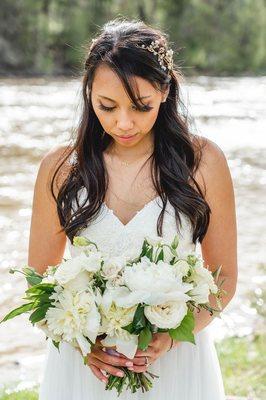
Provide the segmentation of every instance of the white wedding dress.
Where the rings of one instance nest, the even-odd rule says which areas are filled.
[[[149,391],[144,393],[140,390],[133,394],[129,392],[124,392],[118,397],[122,400],[164,400],[225,400],[223,382],[218,358],[208,326],[195,335],[196,345],[186,342],[181,342],[179,346],[166,353],[149,366],[148,370],[160,376],[153,380],[153,388]],[[79,352],[66,343],[60,343],[60,354],[48,338],[47,343],[47,350],[43,378],[40,385],[39,400],[113,400],[118,398],[116,390],[106,391],[104,382],[100,381],[92,372],[89,367],[83,364],[83,360]],[[162,202],[161,198],[157,197],[148,203],[125,225],[119,219],[104,203],[97,218],[86,228],[79,235],[85,236],[97,243],[100,250],[113,255],[130,254],[128,255],[139,253],[144,237],[156,235],[156,224]],[[189,219],[181,213],[182,226],[179,246],[179,250],[197,250],[191,240],[192,231]],[[177,232],[173,208],[168,201],[163,224],[163,236],[170,241]],[[68,239],[68,244],[71,256],[75,255],[77,250]]]

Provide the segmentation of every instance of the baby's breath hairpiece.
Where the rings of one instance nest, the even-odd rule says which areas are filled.
[[[165,46],[161,46],[159,40],[154,40],[156,41],[152,41],[150,45],[145,46],[144,44],[136,46],[139,47],[143,49],[145,49],[157,55],[158,61],[161,67],[165,72],[167,68],[169,72],[173,70],[173,50],[171,49],[166,49],[166,47]],[[91,44],[89,49],[88,54],[89,55],[94,45],[95,41],[97,41],[97,38],[93,38],[91,41]],[[87,69],[87,63],[88,57],[85,63],[85,69]]]
[[[166,47],[160,45],[160,40],[156,40],[151,42],[151,44],[146,46],[143,44],[139,46],[139,45],[137,46],[143,48],[157,55],[158,61],[162,69],[164,70],[168,69],[168,71],[172,71],[173,69],[173,50],[171,49],[166,49]]]

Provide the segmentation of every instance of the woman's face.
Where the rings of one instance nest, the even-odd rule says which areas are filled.
[[[161,102],[166,99],[166,93],[162,93],[154,88],[149,82],[139,77],[135,77],[136,82],[142,102],[147,106],[143,111],[139,111],[129,97],[117,75],[107,66],[103,64],[97,68],[92,85],[91,98],[93,108],[105,132],[111,136],[117,144],[128,147],[134,146],[145,138],[149,134],[156,120]],[[127,139],[126,136],[133,136]]]

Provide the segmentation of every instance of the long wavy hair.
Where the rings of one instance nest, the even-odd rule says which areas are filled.
[[[162,237],[162,224],[167,201],[174,207],[177,227],[177,231],[182,223],[179,213],[183,213],[190,219],[193,232],[192,243],[202,242],[207,230],[211,211],[198,184],[194,178],[202,156],[202,144],[189,131],[187,114],[182,111],[186,109],[180,97],[180,83],[182,76],[179,66],[174,65],[173,70],[169,73],[161,68],[157,58],[152,52],[140,48],[141,44],[148,45],[156,39],[165,46],[168,40],[168,34],[149,26],[142,21],[117,18],[108,22],[101,28],[101,32],[95,37],[86,53],[82,89],[82,112],[73,143],[63,156],[52,177],[51,186],[52,194],[57,204],[57,210],[62,228],[71,242],[78,232],[87,227],[92,220],[99,214],[108,186],[108,174],[103,158],[103,152],[114,139],[109,135],[105,135],[102,127],[93,109],[91,99],[91,88],[96,69],[103,63],[111,68],[120,79],[126,91],[138,110],[143,106],[139,101],[132,85],[132,77],[137,76],[145,79],[157,89],[162,91],[169,87],[169,93],[165,103],[161,103],[156,121],[153,127],[154,137],[154,149],[151,157],[151,174],[154,187],[161,199],[163,205],[157,221],[157,234]],[[55,179],[60,169],[73,151],[75,155],[75,161],[72,165],[56,196],[54,190]],[[78,193],[82,188],[86,189],[86,197],[81,205]],[[75,200],[76,206],[72,208]]]

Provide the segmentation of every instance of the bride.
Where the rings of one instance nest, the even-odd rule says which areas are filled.
[[[28,264],[43,273],[48,265],[55,265],[61,262],[67,243],[72,256],[74,254],[73,237],[79,234],[86,236],[97,243],[100,249],[117,255],[137,249],[145,235],[170,237],[178,231],[180,235],[180,246],[185,250],[193,250],[199,242],[205,265],[212,268],[222,265],[221,279],[226,279],[223,287],[227,293],[223,299],[223,309],[230,302],[235,292],[237,277],[237,243],[235,205],[232,181],[226,159],[222,151],[214,142],[189,132],[187,120],[182,111],[179,93],[182,76],[179,68],[174,66],[172,50],[168,46],[167,35],[139,21],[118,18],[105,24],[100,33],[92,42],[86,58],[83,80],[83,111],[74,144],[54,148],[42,159],[35,184],[29,244]],[[146,352],[138,350],[132,360],[118,353],[108,354],[98,338],[96,346],[88,356],[86,366],[78,351],[67,343],[60,344],[60,352],[52,345],[49,338],[43,379],[40,388],[40,400],[88,400],[113,399],[117,397],[115,391],[105,391],[106,374],[121,375],[120,365],[137,372],[152,371],[159,373],[150,392],[132,394],[128,392],[122,393],[121,399],[186,400],[221,400],[225,398],[222,376],[215,348],[208,329],[214,317],[204,310],[195,314],[195,335],[196,345],[186,342],[174,342],[167,333],[156,333]],[[210,297],[210,302],[214,308],[217,303]]]

